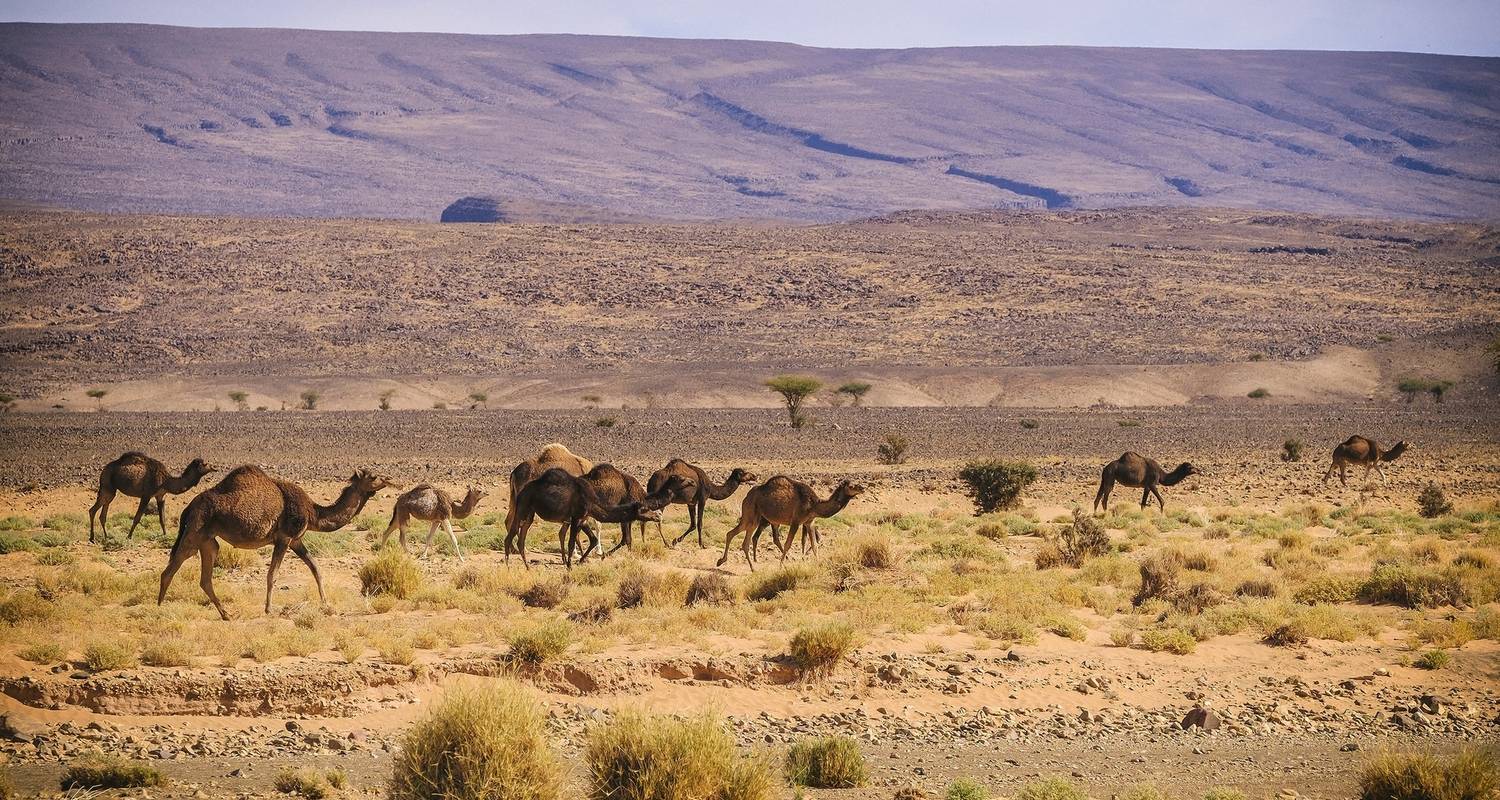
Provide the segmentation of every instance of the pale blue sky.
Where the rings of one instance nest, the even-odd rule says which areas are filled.
[[[0,0],[0,21],[137,22],[214,27],[267,27],[475,33],[570,33],[772,40],[831,47],[903,47],[1048,44],[1258,49],[1390,50],[1500,56],[1500,0],[1034,0],[862,0],[755,0],[751,2],[714,2],[710,0],[565,0],[522,2],[387,0],[236,0]]]

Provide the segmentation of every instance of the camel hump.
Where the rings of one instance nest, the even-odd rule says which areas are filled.
[[[148,461],[151,459],[146,454],[140,451],[131,450],[124,453],[116,459],[116,463],[123,463],[131,461]]]

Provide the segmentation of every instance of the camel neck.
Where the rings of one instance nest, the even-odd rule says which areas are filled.
[[[467,494],[463,500],[452,504],[451,511],[451,516],[456,519],[463,519],[469,516],[477,505],[479,499]]]
[[[358,513],[369,498],[369,494],[362,494],[350,483],[341,493],[334,503],[329,506],[315,505],[316,523],[313,527],[320,531],[327,532],[336,530],[346,524]]]
[[[835,491],[835,493],[827,499],[815,504],[812,510],[816,516],[825,518],[833,516],[843,509],[852,498],[841,491]]]
[[[705,488],[706,493],[710,499],[717,500],[721,500],[726,499],[734,493],[740,486],[740,481],[738,477],[733,475],[723,483],[716,485],[709,480]]]

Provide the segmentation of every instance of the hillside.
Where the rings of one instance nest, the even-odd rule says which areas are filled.
[[[512,219],[599,220],[611,213],[660,218],[848,219],[905,209],[1074,208],[1154,205],[1273,208],[1349,215],[1493,218],[1500,208],[1500,60],[1411,54],[1008,47],[904,50],[828,50],[773,43],[542,35],[493,37],[426,34],[170,28],[149,26],[5,24],[0,36],[0,201],[101,211],[286,216],[369,216],[435,220],[463,197]]]

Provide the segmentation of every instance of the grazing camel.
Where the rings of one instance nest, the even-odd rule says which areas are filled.
[[[1381,462],[1395,461],[1408,447],[1404,441],[1399,441],[1388,450],[1382,451],[1374,440],[1363,436],[1356,435],[1349,438],[1334,448],[1331,466],[1322,479],[1325,485],[1330,477],[1337,471],[1342,486],[1346,486],[1347,467],[1351,464],[1364,465],[1365,471],[1361,480],[1367,479],[1372,468],[1380,477],[1383,483],[1386,479],[1380,466]]]
[[[1131,488],[1143,488],[1141,507],[1145,509],[1154,495],[1164,513],[1164,501],[1159,486],[1172,486],[1193,475],[1202,473],[1191,464],[1185,461],[1169,473],[1164,471],[1158,462],[1133,452],[1126,452],[1117,459],[1105,465],[1101,477],[1100,485],[1094,501],[1094,512],[1101,508],[1107,513],[1111,491],[1116,483]]]
[[[741,547],[753,572],[754,562],[751,553],[755,546],[754,533],[766,525],[788,525],[788,537],[782,548],[783,561],[796,532],[811,524],[812,519],[832,516],[844,508],[851,500],[864,492],[864,487],[846,480],[841,483],[827,499],[819,499],[814,489],[807,484],[779,475],[751,489],[744,498],[739,522],[727,533],[723,555],[716,565],[722,566],[728,561],[730,544],[736,535],[745,534]]]
[[[166,494],[180,494],[192,488],[215,469],[198,457],[191,461],[179,476],[171,476],[162,463],[139,452],[130,451],[101,468],[97,497],[89,512],[90,533],[89,542],[95,542],[94,521],[97,512],[101,537],[107,540],[107,517],[109,506],[117,492],[141,499],[127,536],[133,539],[133,533],[152,500],[155,500],[161,529],[165,535],[164,498]]]
[[[562,468],[570,475],[581,477],[593,468],[593,462],[573,454],[566,446],[559,443],[553,443],[545,446],[537,456],[519,463],[512,471],[510,476],[509,493],[510,504],[507,512],[506,525],[508,531],[513,525],[517,498],[520,491],[526,484],[552,468]]]
[[[201,571],[200,585],[225,621],[230,618],[214,591],[212,577],[221,537],[231,546],[254,550],[269,544],[273,548],[267,579],[265,611],[269,615],[276,571],[288,549],[306,563],[314,578],[321,601],[325,602],[320,574],[302,539],[307,529],[330,533],[350,522],[376,492],[387,487],[401,488],[388,478],[363,470],[355,471],[333,505],[318,506],[298,485],[272,477],[257,467],[246,465],[232,470],[217,485],[193,498],[180,518],[179,532],[160,580],[158,606],[162,602],[177,570],[195,552],[199,554]]]
[[[663,481],[648,493],[635,478],[609,464],[599,464],[582,477],[592,486],[604,506],[616,506],[633,501],[639,501],[646,510],[659,511],[679,497],[693,495],[694,484],[692,479],[674,475]],[[635,520],[621,521],[621,537],[615,546],[606,553],[601,551],[601,558],[614,553],[622,546],[633,548],[632,530],[635,524]],[[592,525],[586,520],[584,530],[592,540],[597,541]],[[646,529],[645,521],[641,520],[640,526],[643,537]]]
[[[700,548],[704,547],[703,514],[708,500],[726,500],[743,485],[756,483],[757,475],[742,468],[734,468],[723,484],[714,484],[703,469],[679,458],[674,458],[650,476],[646,487],[653,492],[675,474],[691,482],[692,489],[685,489],[672,499],[670,503],[687,505],[690,519],[690,524],[686,531],[672,542],[674,546],[696,531]]]
[[[406,527],[411,517],[431,524],[424,545],[423,556],[427,557],[435,532],[440,524],[447,533],[460,562],[464,557],[451,525],[451,519],[463,519],[470,516],[486,493],[470,485],[462,501],[454,502],[448,493],[423,482],[399,496],[396,501],[392,518],[380,541],[379,547],[383,547],[393,531],[399,531],[399,544],[407,553]]]
[[[584,531],[591,541],[580,559],[580,564],[598,544],[597,534],[585,528],[586,517],[592,517],[601,522],[631,523],[639,520],[656,521],[660,519],[660,511],[643,508],[643,502],[634,500],[614,506],[606,505],[588,481],[569,473],[566,469],[554,467],[529,482],[518,492],[505,539],[505,557],[508,562],[514,544],[526,569],[530,566],[526,550],[526,535],[536,517],[563,525],[559,531],[559,545],[565,566],[571,570],[573,553],[579,533]]]

